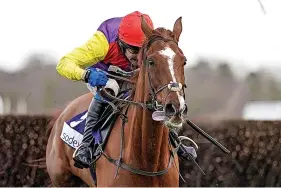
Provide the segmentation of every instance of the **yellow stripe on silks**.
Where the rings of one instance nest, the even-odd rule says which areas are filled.
[[[109,44],[104,34],[100,31],[96,31],[92,37],[83,45],[74,49],[73,51],[69,53],[62,57],[56,67],[57,72],[61,75],[69,79],[74,80],[82,80],[83,74],[85,70],[84,71],[85,68],[95,64],[100,61],[104,59],[109,49]]]

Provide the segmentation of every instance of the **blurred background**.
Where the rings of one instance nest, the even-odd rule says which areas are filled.
[[[57,112],[78,96],[89,92],[84,83],[69,81],[56,73],[56,64],[67,53],[86,42],[104,20],[117,16],[123,16],[136,10],[150,15],[156,27],[162,26],[171,29],[176,19],[182,15],[183,30],[179,44],[188,60],[185,70],[186,86],[186,99],[189,106],[189,117],[204,130],[230,150],[230,154],[226,155],[185,124],[180,134],[190,136],[199,146],[197,161],[207,175],[202,175],[194,163],[181,162],[179,169],[187,182],[181,182],[180,186],[281,186],[281,158],[280,154],[281,148],[281,45],[281,0],[165,0],[159,1],[143,0],[139,1],[119,0],[96,1],[90,0],[0,0],[0,186],[50,186],[50,181],[43,163],[40,168],[28,167],[23,164],[45,156],[47,138],[45,131],[51,115]]]
[[[133,3],[127,0],[99,2],[87,0],[80,1],[28,0],[23,1],[11,0],[1,0],[0,6],[0,114],[50,114],[58,108],[62,108],[70,101],[88,91],[85,84],[68,80],[58,75],[55,67],[61,57],[90,38],[102,21],[111,17],[124,15],[135,10],[149,14],[153,20],[156,27],[161,26],[172,29],[174,22],[181,15],[183,19],[183,30],[180,40],[180,46],[189,60],[185,69],[187,89],[186,91],[190,117],[262,119],[281,119],[281,34],[280,20],[281,14],[281,2],[277,0],[216,0],[208,1],[200,0],[194,1],[188,0],[184,1],[152,1],[144,0]]]

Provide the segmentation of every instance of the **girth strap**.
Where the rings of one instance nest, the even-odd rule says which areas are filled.
[[[160,176],[166,174],[169,170],[172,165],[173,159],[174,159],[174,155],[177,151],[180,148],[178,147],[171,151],[170,150],[170,155],[169,162],[168,166],[163,170],[155,172],[144,171],[144,170],[134,168],[124,163],[120,160],[113,159],[103,152],[102,153],[107,159],[107,160],[113,164],[131,172],[137,174],[147,176],[152,176],[150,177],[156,176]]]

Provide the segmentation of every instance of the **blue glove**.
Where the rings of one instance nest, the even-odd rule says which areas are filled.
[[[90,69],[88,70],[90,70],[90,74],[89,77],[88,82],[92,87],[101,86],[105,86],[108,80],[108,78],[106,74],[105,73],[94,68]]]

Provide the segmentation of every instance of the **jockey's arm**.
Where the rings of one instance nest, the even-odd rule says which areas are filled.
[[[62,76],[63,76],[71,80],[75,80],[79,81],[83,80],[86,72],[85,69],[86,68],[97,63],[98,62],[104,59],[107,53],[109,48],[109,44],[104,34],[100,31],[96,31],[92,37],[83,45],[79,47],[76,48],[69,53],[62,57],[56,67],[57,72]]]

